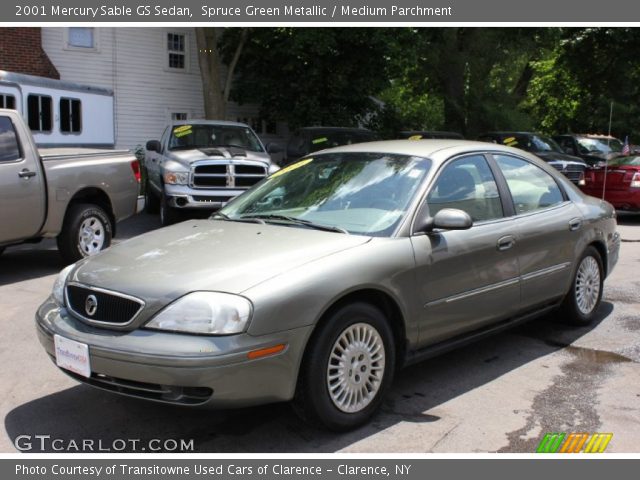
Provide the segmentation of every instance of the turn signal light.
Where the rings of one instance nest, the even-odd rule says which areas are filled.
[[[284,344],[280,344],[273,346],[252,351],[247,354],[248,359],[255,359],[273,355],[277,354],[281,352],[285,349],[286,345]]]
[[[630,186],[632,188],[640,188],[640,172],[637,172],[633,175]]]

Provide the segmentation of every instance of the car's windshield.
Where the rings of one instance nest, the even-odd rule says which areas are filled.
[[[196,124],[186,124],[173,127],[168,146],[169,150],[180,150],[225,147],[233,147],[251,151],[263,152],[264,150],[259,140],[250,128],[242,126],[234,125]]]
[[[613,167],[624,166],[640,166],[640,156],[629,156],[627,157],[619,157],[612,160],[608,163],[609,168]]]
[[[611,139],[589,138],[579,138],[578,141],[581,153],[618,153],[622,152],[623,146],[622,142],[615,138]]]
[[[430,160],[414,156],[380,153],[350,153],[326,154],[303,159],[275,173],[255,187],[231,202],[219,212],[223,218],[234,220],[260,218],[269,221],[284,216],[297,220],[301,220],[328,227],[336,227],[349,233],[376,236],[390,236],[406,213],[410,203],[431,165]]]
[[[563,152],[559,145],[551,138],[546,136],[538,135],[531,135],[529,138],[528,148],[525,149],[532,152],[556,152],[561,153]]]
[[[360,131],[328,131],[324,132],[314,132],[311,136],[311,144],[308,152],[311,153],[329,148],[340,146],[372,141],[376,139],[374,132]]]

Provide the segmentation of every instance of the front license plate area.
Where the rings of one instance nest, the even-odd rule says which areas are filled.
[[[88,378],[91,376],[91,371],[89,351],[88,345],[68,339],[56,334],[54,337],[54,344],[56,365],[61,368],[70,371]]]

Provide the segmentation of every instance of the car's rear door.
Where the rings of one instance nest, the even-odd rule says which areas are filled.
[[[420,345],[425,346],[511,316],[518,307],[520,299],[518,260],[517,229],[508,204],[503,203],[496,178],[485,156],[481,154],[473,154],[452,159],[441,168],[427,196],[426,203],[429,215],[434,216],[441,208],[455,208],[467,211],[474,221],[474,225],[469,230],[434,231],[427,234],[413,235],[411,239],[415,254],[416,266],[417,295],[422,307],[420,321]]]
[[[505,179],[514,204],[515,214],[514,220],[516,228],[522,293],[521,309],[530,309],[558,299],[568,291],[573,269],[573,263],[579,254],[576,250],[583,224],[581,212],[568,198],[559,183],[547,172],[527,159],[505,154],[494,154],[493,157]]]

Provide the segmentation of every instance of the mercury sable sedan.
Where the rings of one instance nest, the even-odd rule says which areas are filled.
[[[580,193],[568,179],[529,153],[501,145],[455,140],[402,140],[345,146],[315,153],[277,172],[226,205],[210,219],[185,222],[131,239],[61,271],[52,294],[36,312],[40,342],[59,368],[77,380],[113,392],[164,403],[191,406],[232,407],[290,400],[308,421],[339,431],[364,423],[378,408],[398,368],[559,308],[567,321],[582,325],[592,321],[600,304],[604,279],[618,261],[619,244],[614,209],[607,203]]]

